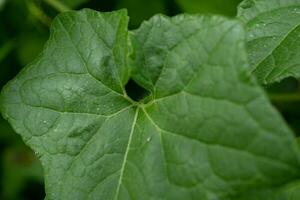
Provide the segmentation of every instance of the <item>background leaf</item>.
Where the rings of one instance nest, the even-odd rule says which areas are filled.
[[[252,70],[262,84],[268,84],[280,81],[285,78],[291,76],[299,78],[300,74],[300,42],[299,38],[300,32],[300,0],[256,0],[258,1],[250,0],[245,0],[239,7],[238,17],[246,24],[247,32],[247,48]]]
[[[213,13],[226,15],[231,16],[235,16],[236,12],[236,9],[237,5],[242,1],[240,0],[225,0],[227,1],[221,0],[210,0],[209,4],[206,0],[176,0],[177,3],[182,7],[184,12],[193,13]]]

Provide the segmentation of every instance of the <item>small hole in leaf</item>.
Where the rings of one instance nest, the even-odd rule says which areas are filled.
[[[132,100],[137,101],[137,102],[142,100],[150,94],[150,92],[139,85],[133,80],[131,78],[126,85],[125,88],[127,94]]]

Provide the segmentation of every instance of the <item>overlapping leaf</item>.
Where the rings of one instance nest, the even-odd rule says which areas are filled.
[[[74,199],[196,199],[210,200],[214,199],[231,200],[258,190],[267,191],[286,184],[298,178],[300,174],[297,144],[292,133],[268,101],[264,93],[248,74],[247,56],[244,47],[244,32],[242,26],[237,21],[213,16],[182,15],[171,18],[157,15],[128,36],[127,25],[128,21],[125,10],[109,13],[101,13],[90,10],[64,13],[54,20],[51,30],[51,36],[44,51],[32,64],[28,66],[12,81],[3,90],[0,103],[3,116],[10,121],[14,128],[40,157],[45,170],[47,199],[63,200]],[[152,94],[141,102],[132,102],[125,93],[124,86],[130,77]]]
[[[269,84],[290,76],[300,78],[300,0],[245,0],[239,7],[238,17],[246,24],[247,32],[247,48],[252,70],[255,74],[260,82],[264,84]]]

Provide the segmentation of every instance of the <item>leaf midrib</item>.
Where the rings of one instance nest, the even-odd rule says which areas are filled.
[[[295,168],[295,166],[287,164],[280,160],[275,159],[270,157],[267,157],[263,155],[259,155],[249,151],[241,149],[238,149],[231,146],[227,146],[222,144],[212,144],[202,141],[196,139],[188,136],[173,132],[168,131],[163,129],[155,122],[145,108],[149,105],[145,104],[138,104],[137,106],[136,104],[136,109],[134,119],[132,124],[128,142],[120,171],[120,175],[115,195],[114,200],[117,200],[119,196],[123,178],[124,178],[124,172],[126,169],[126,165],[129,152],[130,152],[132,140],[137,121],[139,115],[139,111],[144,113],[146,117],[155,128],[158,131],[161,144],[161,147],[163,156],[165,156],[165,154],[162,142],[162,134],[170,134],[175,136],[179,136],[184,138],[187,139],[202,143],[204,145],[219,147],[225,148],[231,150],[240,152],[250,155],[248,156],[252,156],[257,159],[260,159],[266,162],[275,163],[280,168],[288,168],[296,172],[298,168]],[[170,182],[171,181],[167,178],[168,182]]]
[[[126,165],[126,163],[131,144],[134,131],[137,120],[138,115],[139,111],[139,107],[137,107],[135,113],[134,119],[132,124],[131,129],[129,136],[128,142],[125,153],[124,158],[122,164],[122,166],[120,170],[120,175],[116,191],[114,199],[117,200],[119,196],[120,190],[120,189],[122,182],[124,172]]]

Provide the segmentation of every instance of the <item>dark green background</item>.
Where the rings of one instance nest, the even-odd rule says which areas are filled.
[[[100,11],[109,11],[127,7],[131,19],[130,24],[130,29],[137,28],[143,20],[145,20],[157,13],[163,13],[170,16],[183,12],[194,13],[214,13],[234,17],[236,14],[236,8],[241,0],[0,0],[0,90],[4,84],[15,76],[22,68],[32,61],[41,50],[49,35],[49,26],[53,18],[60,12],[70,9],[91,8]],[[0,200],[32,200],[43,199],[45,195],[44,192],[42,169],[39,162],[32,151],[24,145],[21,139],[0,116]],[[295,132],[300,134],[300,96],[299,81],[292,79],[287,79],[282,82],[266,89],[270,94],[271,100],[278,108]],[[137,87],[129,85],[131,93],[139,92]]]

